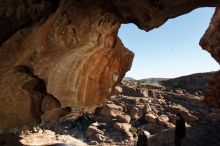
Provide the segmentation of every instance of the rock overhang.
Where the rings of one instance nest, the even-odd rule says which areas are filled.
[[[2,31],[0,41],[3,42],[0,48],[0,57],[1,61],[0,66],[1,80],[5,80],[5,74],[19,65],[23,65],[32,70],[32,74],[41,80],[45,83],[46,90],[53,98],[48,98],[47,103],[54,103],[53,97],[61,105],[55,108],[73,107],[90,109],[106,101],[111,96],[114,88],[122,79],[131,66],[134,54],[125,47],[117,35],[121,24],[130,23],[134,23],[141,29],[147,31],[160,26],[170,19],[189,12],[196,8],[208,6],[217,8],[220,4],[220,0],[213,1],[207,0],[191,0],[175,1],[166,0],[162,1],[156,0],[128,0],[120,0],[116,1],[110,0],[105,1],[103,0],[73,0],[66,0],[54,1],[46,0],[34,2],[35,1],[15,1],[1,0],[0,26]],[[213,33],[217,33],[219,21],[218,12],[218,7],[209,29],[201,41],[201,45],[210,52],[218,62],[220,61],[217,47],[218,41],[216,36],[214,39],[209,37]],[[36,114],[36,112],[31,111],[31,106],[26,106],[18,107],[17,114],[10,115],[17,117],[19,114],[19,109],[30,111],[29,116],[30,121],[22,124],[33,123],[41,123],[39,116],[48,112],[42,109],[44,103],[41,96],[34,98],[29,98],[30,105],[37,100],[35,107],[37,106],[40,114]],[[13,88],[13,93],[23,93],[23,89],[19,88],[25,83],[17,77],[17,72],[9,77],[16,81],[17,88]],[[11,95],[8,89],[11,85],[9,83],[8,88],[2,87],[3,94],[0,96],[5,99],[5,95],[10,95],[11,99],[17,98],[24,95]],[[12,128],[16,126],[10,118],[6,119],[9,125],[2,126],[8,128]],[[16,22],[16,24],[6,26],[6,22],[9,24]],[[17,101],[21,105],[23,101]],[[1,113],[5,112],[3,107]],[[5,82],[1,82],[3,87]],[[3,99],[1,104],[5,104]],[[47,93],[39,93],[44,95]],[[39,118],[35,119],[36,115]]]

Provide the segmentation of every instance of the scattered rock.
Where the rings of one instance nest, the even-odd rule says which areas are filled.
[[[183,116],[185,120],[190,122],[194,122],[198,121],[198,117],[194,116],[195,115],[190,114],[189,109],[188,111],[185,107],[178,105],[171,105],[173,106],[168,106],[167,109],[169,112],[177,114],[178,113],[179,113]]]
[[[166,128],[175,128],[175,125],[169,122],[167,122],[161,121],[160,124]]]
[[[142,90],[141,93],[142,93],[144,97],[149,97],[149,93],[148,90]]]
[[[140,98],[139,102],[140,101],[142,103],[149,103],[150,98]]]
[[[130,123],[131,117],[128,115],[117,115],[117,119],[119,122]]]
[[[92,145],[96,145],[100,144],[96,141],[91,141],[90,145],[91,144]]]
[[[209,122],[215,122],[220,121],[220,113],[213,113],[209,115],[208,114],[208,118]]]
[[[166,129],[164,126],[154,123],[148,123],[150,124],[141,125],[140,127],[147,131],[152,135],[160,132]]]
[[[118,95],[122,93],[123,89],[122,91],[122,87],[118,86],[115,87],[114,95]]]
[[[177,89],[175,90],[174,91],[174,92],[179,94],[183,94],[183,91],[181,89]]]
[[[101,143],[104,139],[106,137],[101,134],[95,134],[88,139],[91,139],[93,141],[98,141],[96,142]]]
[[[143,112],[140,108],[136,107],[135,107],[131,108],[131,109],[129,113],[129,115],[130,115],[132,119],[138,119],[142,117],[143,116]]]
[[[153,90],[149,90],[148,92],[149,96],[155,98],[157,96],[155,92]]]
[[[148,113],[152,112],[152,109],[150,105],[149,104],[145,104],[144,109],[145,112]]]
[[[106,104],[101,110],[99,113],[100,115],[108,117],[116,117],[117,115],[121,115],[123,111],[123,108],[122,107],[115,104]]]
[[[173,124],[175,124],[177,119],[176,115],[172,114],[169,112],[167,112],[166,115],[167,117],[168,115],[169,121],[170,122]]]
[[[137,88],[126,86],[123,85],[122,88],[122,94],[124,95],[136,97],[143,97],[144,96],[141,90]]]
[[[104,132],[99,129],[98,128],[94,126],[90,126],[87,131],[84,132],[85,137],[86,137],[92,141],[95,141],[100,143],[105,137],[103,136]]]
[[[80,138],[85,140],[92,141],[88,144],[97,145],[101,144],[120,145],[130,145],[133,140],[137,135],[137,128],[142,128],[149,137],[150,138],[163,132],[168,130],[175,130],[175,124],[177,119],[176,114],[180,112],[186,121],[186,127],[193,127],[200,122],[204,123],[208,121],[213,122],[220,120],[217,113],[218,113],[219,109],[211,109],[202,105],[197,105],[200,103],[188,102],[192,100],[187,100],[183,99],[188,96],[182,95],[183,94],[172,93],[172,95],[162,91],[150,89],[155,97],[134,97],[121,95],[113,96],[111,100],[108,100],[104,106],[97,108],[94,117],[96,122],[91,124],[87,131],[81,134]],[[59,131],[62,131],[62,129],[71,129],[71,123],[66,123],[61,126]],[[178,95],[178,98],[173,98],[173,95]],[[160,135],[164,138],[166,138],[166,135]],[[65,117],[72,117],[70,114]],[[144,91],[143,88],[139,90]],[[131,122],[133,124],[128,124]],[[81,133],[76,133],[77,135]],[[133,87],[135,86],[129,85]]]
[[[157,121],[157,117],[153,114],[151,113],[147,113],[149,114],[145,114],[145,120],[148,122],[153,123]]]
[[[143,131],[146,136],[149,137],[150,135],[151,134],[147,131],[145,130]]]
[[[127,138],[130,140],[133,140],[133,134],[128,130],[131,128],[131,124],[125,123],[115,123],[114,126],[114,128],[121,131],[125,133]]]
[[[159,117],[159,121],[162,122],[168,122],[169,120],[168,116],[167,116],[163,114],[164,115],[160,115]]]
[[[115,123],[114,126],[115,129],[122,131],[129,131],[130,127],[131,129],[131,124],[125,123]]]
[[[198,117],[195,116],[187,112],[181,112],[182,116],[184,117],[186,121],[193,122],[197,122],[198,121]]]
[[[27,134],[28,135],[24,134],[19,137],[23,138],[19,141],[23,144],[21,145],[50,145],[61,144],[65,143],[65,145],[83,146],[88,146],[85,143],[69,135],[54,134],[56,133],[50,130],[46,130],[42,133],[38,133],[40,132],[35,133]]]
[[[93,126],[89,126],[88,130],[84,132],[84,135],[89,138],[90,137],[94,135],[95,134],[103,134],[105,133],[97,128],[98,127]]]

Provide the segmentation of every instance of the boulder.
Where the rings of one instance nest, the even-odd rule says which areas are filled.
[[[94,135],[95,134],[103,134],[105,133],[96,127],[94,126],[89,126],[88,131],[87,129],[84,133],[85,136],[89,138],[90,137]]]
[[[117,115],[117,120],[120,122],[126,123],[130,123],[131,117],[128,115]]]
[[[148,113],[152,112],[152,110],[151,106],[147,103],[146,105],[145,103],[144,110],[147,114]]]
[[[174,146],[174,129],[168,129],[170,130],[165,130],[157,134],[151,136],[149,140],[148,138],[148,145],[153,146]]]
[[[175,128],[175,125],[169,122],[161,121],[160,124],[161,125],[165,127],[166,128]]]
[[[149,137],[151,135],[150,132],[147,131],[145,130],[143,131],[146,136]]]
[[[96,141],[91,141],[90,144],[93,145],[97,145],[100,144]]]
[[[150,98],[142,97],[144,98],[140,98],[139,101],[142,103],[149,103]]]
[[[175,89],[174,92],[179,94],[183,94],[183,91],[180,89]]]
[[[115,86],[115,88],[114,95],[118,95],[122,93],[122,87],[118,86]]]
[[[104,104],[104,108],[103,106],[99,113],[100,115],[108,117],[117,117],[117,115],[121,115],[123,112],[123,108],[122,107],[115,104],[106,104],[105,106]]]
[[[131,124],[125,123],[116,123],[113,125],[115,129],[121,131],[126,132],[124,131],[129,131],[130,127],[131,129]]]
[[[149,93],[148,90],[141,90],[142,95],[145,97],[149,97]]]
[[[151,113],[147,113],[146,115],[145,113],[145,120],[148,122],[153,123],[157,121],[157,119],[156,115],[155,115]]]
[[[149,90],[148,93],[149,97],[151,97],[155,98],[157,95],[154,90]]]
[[[211,122],[216,122],[220,121],[220,113],[213,113],[209,115],[208,116],[208,121]]]
[[[124,95],[136,97],[142,97],[145,95],[141,92],[143,91],[137,88],[123,85],[122,88],[122,94]]]
[[[166,115],[169,119],[169,123],[170,122],[173,124],[175,124],[177,119],[176,115],[169,112],[167,112]]]
[[[169,120],[168,116],[167,116],[163,114],[159,116],[159,121],[162,122],[168,122]]]
[[[131,141],[133,140],[133,134],[128,130],[131,128],[131,124],[125,123],[116,123],[113,125],[115,129],[123,132],[130,142]]]
[[[199,118],[189,113],[182,113],[182,114],[186,121],[192,122],[196,122],[200,119]]]
[[[102,142],[105,137],[104,135],[103,137],[104,132],[98,129],[97,127],[93,126],[89,126],[88,130],[84,132],[84,136],[91,140],[91,141],[95,141],[100,143],[101,142]]]
[[[194,122],[198,121],[198,117],[195,116],[191,114],[189,110],[184,107],[180,105],[170,105],[172,106],[167,106],[166,110],[167,108],[167,112],[168,111],[172,113],[176,113],[175,114],[179,113],[183,116],[185,120],[190,122]]]
[[[132,107],[129,113],[129,115],[130,115],[132,119],[138,119],[142,117],[143,116],[143,112],[142,109],[141,109],[137,107]]]
[[[149,124],[141,125],[140,127],[147,131],[152,135],[160,132],[166,129],[164,126],[154,123],[147,123]]]
[[[89,139],[91,139],[93,141],[98,141],[96,142],[101,143],[105,138],[105,136],[101,134],[96,134],[92,135]]]

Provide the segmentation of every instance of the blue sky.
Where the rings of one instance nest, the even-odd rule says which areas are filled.
[[[126,76],[131,77],[138,79],[154,77],[162,77],[171,78],[194,73],[201,72],[214,71],[219,70],[219,64],[213,59],[209,53],[201,49],[199,45],[199,41],[202,36],[208,27],[211,18],[214,12],[214,8],[201,8],[195,10],[190,13],[177,17],[177,18],[168,20],[165,24],[158,28],[150,31],[151,32],[146,32],[137,28],[134,24],[128,24],[122,25],[119,31],[119,36],[126,47],[135,53],[135,55],[132,66],[131,70],[127,72]]]

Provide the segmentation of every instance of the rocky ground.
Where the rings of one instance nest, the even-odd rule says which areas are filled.
[[[220,119],[220,109],[210,108],[203,104],[203,96],[197,94],[188,93],[187,91],[180,88],[172,90],[167,90],[165,87],[158,83],[151,83],[136,81],[123,81],[121,85],[116,87],[115,95],[104,105],[98,108],[92,113],[89,114],[92,122],[88,129],[83,132],[79,131],[75,125],[74,127],[74,121],[70,116],[59,123],[40,126],[30,130],[23,131],[19,134],[21,145],[48,145],[61,144],[81,146],[84,145],[124,145],[131,146],[135,145],[137,138],[137,128],[143,128],[148,136],[149,138],[149,145],[154,146],[164,145],[167,146],[172,146],[174,141],[173,136],[173,132],[175,125],[176,115],[178,112],[182,114],[186,121],[187,129],[187,136],[183,143],[187,146],[192,145],[207,145],[199,139],[208,140],[212,137],[214,146],[218,141],[220,144],[220,138],[218,132],[220,129],[220,125],[218,122]]]

